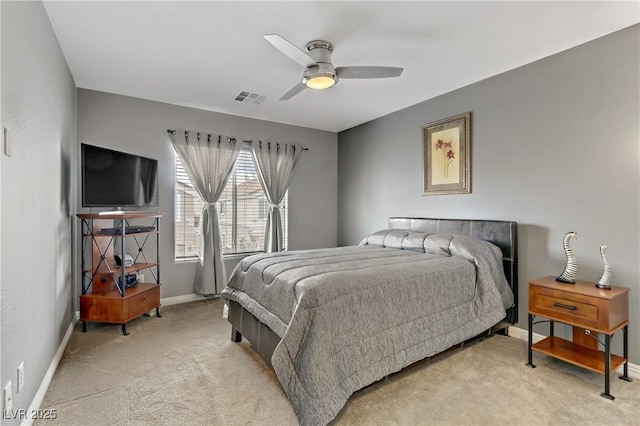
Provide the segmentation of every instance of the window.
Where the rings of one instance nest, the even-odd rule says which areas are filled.
[[[263,251],[266,222],[268,216],[269,204],[256,175],[250,151],[244,148],[240,154],[225,188],[216,205],[221,234],[222,250],[223,255],[227,255]],[[175,259],[180,260],[196,258],[199,254],[200,218],[203,203],[191,184],[178,157],[176,155],[176,168]],[[284,247],[286,250],[288,235],[288,195],[285,195],[280,211],[282,216],[284,236]]]
[[[266,198],[264,199],[259,200],[259,218],[263,220],[266,220],[268,216],[270,206]]]

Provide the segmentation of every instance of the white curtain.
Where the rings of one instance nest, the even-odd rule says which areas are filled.
[[[252,156],[259,180],[270,205],[266,226],[264,252],[276,252],[283,250],[283,230],[281,220],[280,205],[291,182],[295,166],[303,149],[295,145],[266,142],[253,142],[252,147]]]
[[[197,294],[204,295],[211,295],[218,294],[226,283],[226,277],[222,255],[221,241],[217,210],[215,204],[224,189],[227,180],[230,175],[242,147],[242,143],[238,143],[226,136],[216,135],[193,131],[177,130],[174,134],[170,134],[172,144],[183,165],[186,172],[193,186],[203,201],[201,225],[199,263],[196,273],[194,289]]]

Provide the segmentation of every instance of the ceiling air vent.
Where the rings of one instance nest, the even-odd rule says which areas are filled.
[[[266,100],[266,96],[260,95],[255,93],[251,93],[246,91],[242,91],[236,96],[235,100],[240,102],[251,103],[259,105],[260,104]]]

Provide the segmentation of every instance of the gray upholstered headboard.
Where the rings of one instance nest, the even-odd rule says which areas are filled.
[[[430,233],[448,233],[469,235],[492,243],[502,250],[505,276],[513,291],[516,303],[515,307],[508,311],[506,320],[512,324],[518,322],[518,309],[517,305],[518,297],[517,223],[512,221],[470,220],[397,217],[390,217],[389,222],[389,229],[404,229]]]

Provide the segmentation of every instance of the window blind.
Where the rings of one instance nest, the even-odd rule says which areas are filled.
[[[216,204],[221,234],[222,251],[223,255],[239,254],[263,251],[266,222],[268,216],[269,204],[258,180],[249,149],[242,149],[223,192]],[[195,258],[199,255],[200,219],[203,203],[191,183],[178,157],[176,155],[175,232],[175,256],[176,260]],[[288,193],[280,208],[284,235],[284,247],[286,250],[288,237]]]

